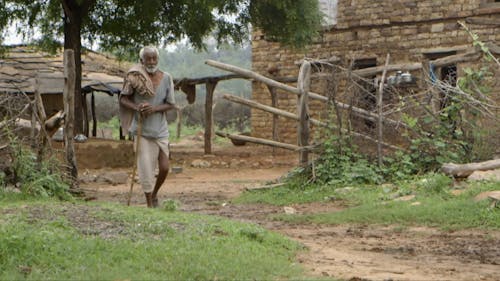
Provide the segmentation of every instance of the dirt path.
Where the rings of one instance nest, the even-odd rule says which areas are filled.
[[[204,168],[191,168],[188,163],[194,159],[182,159],[184,164],[182,173],[170,174],[160,194],[160,201],[170,198],[179,200],[183,211],[223,216],[233,219],[259,224],[268,229],[279,232],[306,245],[309,250],[301,253],[298,259],[312,276],[331,276],[350,280],[500,280],[500,231],[473,231],[445,232],[433,229],[423,228],[402,229],[392,226],[326,226],[307,224],[294,225],[271,220],[270,215],[284,212],[283,208],[261,204],[241,205],[233,205],[230,200],[248,188],[255,188],[284,175],[292,166],[293,162],[267,155],[263,161],[261,154],[260,165],[253,165],[257,160],[247,156],[246,165],[229,168],[212,167]],[[109,185],[94,183],[83,184],[89,196],[95,196],[96,200],[125,202],[125,195],[129,188],[128,184]],[[338,203],[330,202],[291,206],[301,213],[330,212],[341,209]],[[132,204],[144,206],[145,202],[136,184]],[[231,159],[203,158],[199,160],[206,160],[212,163],[230,163]],[[88,170],[87,174],[97,174],[106,172],[102,170]],[[113,172],[130,172],[130,169],[114,169]]]

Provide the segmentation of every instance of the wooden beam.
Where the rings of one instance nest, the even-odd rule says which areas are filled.
[[[230,101],[246,105],[250,107],[258,109],[277,115],[292,119],[293,120],[299,121],[299,117],[295,114],[290,112],[262,104],[251,100],[245,99],[234,95],[224,94],[223,98]],[[313,125],[327,127],[329,126],[325,123],[320,121],[312,118],[309,118],[310,121]]]
[[[248,136],[229,134],[222,132],[217,132],[215,133],[219,136],[237,140],[249,142],[266,145],[269,146],[281,148],[296,151],[298,151],[302,149],[298,146],[291,144],[273,141],[265,139],[252,137]]]
[[[452,55],[441,58],[431,61],[430,61],[434,66],[438,67],[442,67],[451,65],[459,63],[474,61],[480,59],[482,55],[483,54],[475,50],[471,50],[467,52],[462,54],[460,54]]]
[[[230,75],[211,76],[196,78],[178,78],[174,79],[174,85],[178,85],[184,83],[190,85],[206,84],[208,82],[216,82],[233,79],[244,78],[243,76],[235,74],[228,74]]]
[[[402,64],[398,64],[388,65],[386,69],[384,66],[381,66],[366,68],[352,71],[354,72],[352,73],[358,76],[365,77],[373,76],[383,72],[385,68],[388,72],[401,70],[402,71],[410,71],[422,69],[422,64],[420,63],[404,63]]]
[[[213,116],[213,101],[214,91],[218,81],[209,81],[205,83],[206,87],[206,91],[205,110],[205,121],[204,144],[204,148],[205,154],[212,154],[212,138]]]
[[[281,83],[252,71],[241,68],[231,65],[211,60],[207,60],[205,63],[208,65],[224,70],[239,74],[247,78],[253,79],[275,88],[276,88],[299,95],[299,91],[297,88]],[[321,96],[323,100],[327,101],[326,97]]]
[[[480,25],[487,25],[500,26],[500,18],[496,18],[480,17],[468,17],[470,18],[466,18],[465,22],[469,24]]]

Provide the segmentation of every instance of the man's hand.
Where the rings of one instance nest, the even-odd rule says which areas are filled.
[[[142,116],[146,117],[155,112],[156,112],[156,110],[154,106],[148,103],[142,103],[137,107],[139,107],[138,110]]]

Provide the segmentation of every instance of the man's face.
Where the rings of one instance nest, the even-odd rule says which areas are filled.
[[[141,60],[142,65],[144,66],[147,72],[151,74],[155,73],[158,69],[158,57],[155,52],[151,51],[146,51],[145,53],[144,51],[143,57]]]

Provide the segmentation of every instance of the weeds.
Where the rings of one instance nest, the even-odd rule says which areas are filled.
[[[55,197],[61,199],[67,200],[71,198],[69,191],[69,186],[65,181],[62,173],[59,169],[60,164],[53,158],[39,162],[34,153],[29,149],[23,146],[16,138],[10,135],[10,143],[13,157],[13,161],[10,170],[12,175],[8,178],[3,171],[0,176],[0,184],[5,188],[8,184],[12,184],[20,189],[24,193],[31,196],[48,197]]]

